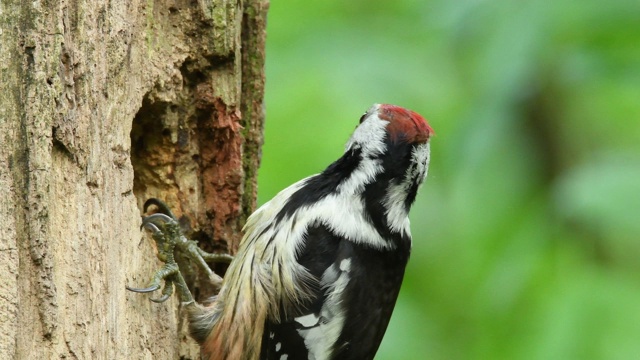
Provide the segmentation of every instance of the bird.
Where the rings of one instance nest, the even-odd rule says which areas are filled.
[[[384,336],[398,296],[412,247],[409,212],[421,185],[427,176],[430,158],[430,139],[435,133],[426,120],[416,112],[391,104],[375,104],[359,118],[359,123],[346,144],[344,154],[320,173],[303,179],[284,189],[250,215],[243,229],[244,234],[236,256],[205,253],[183,234],[176,218],[162,201],[152,198],[145,203],[144,211],[155,204],[159,211],[142,219],[143,225],[158,243],[158,256],[166,263],[154,276],[148,288],[126,288],[138,292],[151,292],[159,289],[161,282],[165,281],[163,296],[153,301],[162,302],[172,294],[174,283],[188,313],[191,335],[200,344],[202,357],[206,359],[288,360],[373,359]],[[195,303],[172,255],[175,249],[188,253],[219,287],[219,293],[206,305]],[[207,260],[230,262],[223,280],[216,276],[206,265]]]

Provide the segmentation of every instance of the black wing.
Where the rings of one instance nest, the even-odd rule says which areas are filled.
[[[261,359],[308,359],[311,352],[316,359],[372,359],[378,348],[388,324],[401,284],[409,254],[409,246],[388,250],[380,250],[360,245],[335,235],[326,226],[318,225],[308,229],[305,239],[305,245],[298,257],[298,262],[320,281],[311,299],[301,306],[299,312],[277,324],[267,320],[263,337]]]

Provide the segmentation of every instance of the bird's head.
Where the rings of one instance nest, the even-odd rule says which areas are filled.
[[[360,118],[360,122],[346,146],[346,152],[358,151],[363,159],[374,160],[382,165],[383,171],[393,178],[405,178],[408,169],[413,177],[418,176],[421,183],[426,175],[429,159],[429,140],[434,134],[433,130],[422,116],[415,112],[398,106],[386,104],[375,104]]]

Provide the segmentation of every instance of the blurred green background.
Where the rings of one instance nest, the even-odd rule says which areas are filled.
[[[259,203],[263,203],[289,184],[322,170],[341,155],[343,147],[361,114],[375,102],[399,104],[423,114],[435,130],[430,173],[412,211],[413,251],[399,300],[377,359],[640,359],[640,1],[559,0],[555,1],[404,0],[298,1],[273,0],[269,11],[267,56],[266,135],[259,181]]]

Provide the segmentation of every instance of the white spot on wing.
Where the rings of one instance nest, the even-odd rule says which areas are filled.
[[[275,346],[275,350],[276,352],[280,351],[281,347],[281,343],[279,342],[278,343],[277,342]]]
[[[288,354],[283,354],[282,356],[281,354],[280,360],[287,360],[288,358]]]
[[[319,319],[314,313],[295,318],[294,320],[298,323],[304,327],[310,327],[314,326],[318,324]]]
[[[340,263],[340,267],[339,267],[341,271],[348,272],[350,271],[351,261],[350,259],[343,259]]]

